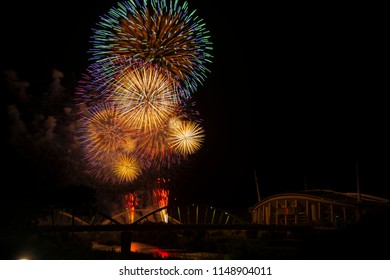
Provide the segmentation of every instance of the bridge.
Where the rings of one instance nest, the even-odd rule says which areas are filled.
[[[40,233],[48,233],[65,232],[69,233],[82,232],[106,232],[111,231],[120,232],[121,251],[125,254],[130,252],[130,248],[132,237],[132,233],[140,231],[193,231],[211,231],[215,230],[222,231],[229,230],[246,231],[244,230],[282,232],[286,233],[287,231],[300,232],[309,230],[309,227],[299,226],[289,226],[267,225],[254,224],[249,220],[243,219],[223,209],[207,205],[195,203],[183,204],[172,205],[148,211],[145,209],[137,210],[145,214],[140,216],[129,223],[128,211],[124,211],[111,217],[101,212],[97,212],[91,217],[78,217],[64,211],[58,210],[52,212],[50,216],[40,221],[32,231]]]
[[[104,228],[104,225],[133,225],[137,225],[155,223],[161,223],[179,225],[218,225],[241,224],[251,223],[223,209],[207,205],[195,203],[189,204],[181,204],[171,205],[155,209],[135,209],[134,212],[141,213],[148,212],[131,221],[129,217],[129,211],[125,210],[115,215],[111,216],[98,211],[91,217],[85,217],[77,216],[61,210],[54,210],[48,217],[41,219],[38,223],[38,227],[69,226],[92,226],[98,228]]]
[[[170,230],[193,229],[205,230],[209,229],[244,230],[248,230],[252,229],[259,230],[274,230],[293,231],[312,228],[307,226],[286,225],[282,226],[278,225],[268,225],[252,223],[252,221],[244,219],[225,210],[220,208],[208,205],[196,203],[188,204],[177,204],[151,210],[143,209],[136,209],[135,211],[148,212],[131,222],[128,221],[128,212],[126,210],[112,216],[106,214],[98,211],[91,217],[79,217],[61,210],[55,210],[47,217],[39,221],[34,230],[40,232],[82,232],[105,231],[160,230]]]

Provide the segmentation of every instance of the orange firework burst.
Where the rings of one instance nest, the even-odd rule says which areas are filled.
[[[117,105],[119,109],[125,113],[128,121],[129,125],[136,129],[144,131],[152,131],[158,129],[176,112],[179,105],[178,98],[178,94],[174,83],[162,72],[155,67],[151,67],[143,66],[143,67],[132,69],[126,68],[115,83],[113,93],[110,100]]]
[[[99,182],[123,183],[131,181],[140,174],[139,165],[137,165],[130,160],[128,160],[130,166],[135,166],[126,172],[123,166],[126,161],[127,155],[132,153],[136,149],[137,141],[137,134],[129,125],[126,116],[113,106],[103,104],[101,105],[84,111],[80,129],[82,133],[80,140],[89,171]]]
[[[136,152],[137,158],[139,158],[142,162],[145,167],[169,167],[172,163],[176,163],[179,161],[179,157],[173,151],[169,144],[168,126],[166,125],[152,132],[146,133],[139,137],[139,141]]]
[[[146,63],[151,63],[158,66],[176,80],[186,85],[191,91],[195,91],[197,85],[203,81],[208,71],[207,64],[211,62],[213,56],[211,54],[212,44],[203,20],[195,15],[195,11],[189,11],[186,3],[182,6],[176,1],[161,1],[157,0],[143,1],[136,1],[130,0],[113,7],[97,26],[91,39],[92,45],[91,53],[93,61],[103,61],[110,57],[124,57]],[[107,73],[113,70],[106,68],[102,70]]]
[[[122,20],[119,28],[120,32],[117,40],[117,44],[112,44],[112,53],[134,57],[146,62],[153,62],[169,70],[173,75],[179,77],[182,81],[187,77],[183,74],[187,74],[194,70],[199,54],[199,49],[198,42],[194,39],[197,39],[192,33],[190,24],[182,19],[180,20],[178,15],[166,14],[162,13],[156,14],[146,7],[145,14],[139,12],[130,17],[126,20]],[[144,26],[144,28],[139,28],[139,26]]]
[[[113,152],[128,144],[129,141],[134,133],[128,124],[126,116],[113,107],[103,106],[93,108],[84,119],[82,124],[84,132],[82,136],[82,142],[90,153],[94,151],[101,153]]]
[[[186,155],[193,154],[199,150],[204,140],[204,130],[198,123],[190,121],[182,121],[180,122],[176,122],[175,125],[171,126],[169,140],[170,146],[176,151],[181,154]]]
[[[121,145],[120,144],[121,150],[123,150],[125,152],[130,153],[134,152],[136,150],[137,144],[138,141],[136,137],[126,137]]]

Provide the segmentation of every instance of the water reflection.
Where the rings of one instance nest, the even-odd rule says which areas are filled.
[[[201,260],[210,259],[228,259],[228,255],[206,252],[191,252],[183,250],[177,249],[162,249],[157,246],[139,242],[131,242],[131,252],[134,252],[148,254],[162,258],[195,259]],[[118,245],[108,245],[100,244],[96,242],[92,242],[92,250],[99,250],[120,253],[122,248]]]
[[[160,249],[159,247],[152,245],[139,242],[132,242],[130,251],[133,252],[143,253],[150,254],[163,258],[167,258],[172,256],[171,252],[170,252],[167,250]]]

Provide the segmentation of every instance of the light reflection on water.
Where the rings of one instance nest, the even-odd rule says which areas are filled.
[[[167,258],[171,256],[171,253],[168,251],[161,249],[158,247],[153,245],[137,242],[132,242],[130,251],[133,252],[143,253],[150,254],[158,256],[162,258]]]
[[[135,252],[154,255],[163,258],[169,258],[169,257],[185,259],[197,259],[201,260],[212,259],[228,259],[228,255],[206,252],[189,252],[184,250],[174,249],[162,249],[157,246],[139,242],[132,242],[130,251]],[[122,248],[118,245],[106,245],[100,244],[96,242],[92,242],[92,249],[95,250],[110,251],[120,253]]]

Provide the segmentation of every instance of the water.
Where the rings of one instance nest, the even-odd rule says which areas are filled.
[[[195,260],[216,259],[227,259],[228,257],[227,255],[215,253],[207,252],[191,252],[179,249],[162,249],[157,246],[144,243],[140,242],[132,242],[130,251],[140,253],[149,254],[163,258],[193,259]],[[96,242],[92,242],[92,249],[94,250],[109,251],[119,253],[121,252],[121,247],[118,245],[106,245],[100,244]]]

